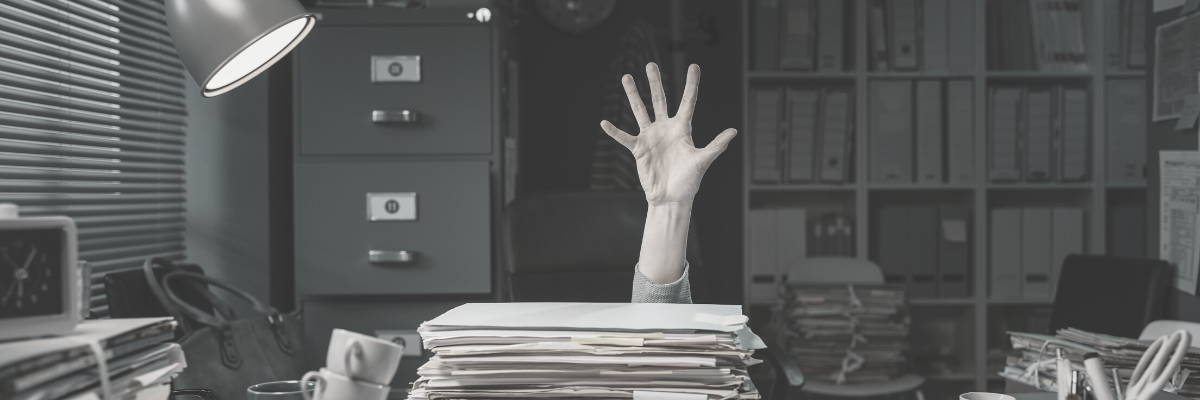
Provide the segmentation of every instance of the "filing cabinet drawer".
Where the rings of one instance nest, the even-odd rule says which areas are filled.
[[[299,295],[437,294],[490,293],[491,260],[489,194],[489,164],[485,161],[459,161],[449,162],[413,161],[405,162],[302,163],[296,165],[295,191],[296,289]],[[401,250],[414,257],[412,261],[402,262]],[[369,209],[374,209],[372,222]]]
[[[488,26],[427,26],[423,27],[369,26],[334,26],[316,28],[303,43],[298,57],[299,147],[304,155],[327,155],[486,154],[492,151],[492,110],[491,33]],[[403,122],[414,115],[416,122]],[[385,121],[374,121],[376,115]]]

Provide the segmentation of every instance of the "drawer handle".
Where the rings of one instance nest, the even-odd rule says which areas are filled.
[[[387,251],[371,250],[369,253],[369,262],[375,264],[410,264],[415,263],[416,253],[412,251]]]
[[[383,110],[374,110],[372,113],[372,121],[375,123],[404,123],[408,124],[420,122],[420,115],[418,112],[409,110],[389,111]]]

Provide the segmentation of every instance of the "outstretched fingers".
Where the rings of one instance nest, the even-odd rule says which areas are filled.
[[[651,92],[651,95],[656,121],[664,120],[668,118],[668,109],[661,80],[661,75],[658,66],[654,63],[647,63],[646,70]]]
[[[703,148],[703,152],[705,155],[705,161],[709,163],[713,162],[717,157],[724,152],[733,138],[737,135],[737,131],[731,128],[724,131],[711,141],[708,145]]]
[[[610,136],[632,152],[634,150],[637,138],[634,136],[630,135],[616,127],[607,120],[602,120],[601,125],[602,129]]]
[[[697,102],[698,94],[698,82],[700,78],[700,68],[695,64],[691,64],[688,70],[686,83],[679,109],[675,116],[690,120],[693,114],[695,106]]]
[[[640,127],[645,127],[651,123],[648,113],[639,93],[635,81],[631,75],[626,74],[622,78],[622,84],[626,93],[635,118]]]

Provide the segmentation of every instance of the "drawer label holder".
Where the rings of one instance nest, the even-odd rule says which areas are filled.
[[[396,193],[367,193],[367,219],[372,222],[389,221],[413,221],[417,220],[417,203],[416,199],[417,195],[415,192],[398,192]]]
[[[421,82],[421,64],[419,55],[375,55],[371,57],[371,81],[374,83],[417,83]]]

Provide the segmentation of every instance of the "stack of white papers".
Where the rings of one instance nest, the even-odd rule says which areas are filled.
[[[784,310],[786,318],[786,334],[789,351],[799,367],[808,379],[844,384],[884,382],[894,379],[907,372],[909,322],[904,291],[894,287],[878,285],[799,285],[788,288]]]
[[[758,393],[750,381],[745,368],[760,362],[752,357],[753,350],[766,346],[745,324],[747,320],[737,305],[602,303],[493,303],[462,305],[420,326],[423,345],[435,355],[417,371],[420,376],[410,392],[410,400],[461,398],[585,398],[594,399],[667,398],[690,399],[759,399]]]
[[[183,351],[178,344],[173,343],[175,322],[170,318],[139,318],[131,319],[88,320],[79,324],[73,333],[61,336],[0,342],[0,399],[18,400],[62,399],[81,400],[99,399],[101,395],[101,383],[96,354],[89,343],[97,343],[102,350],[114,399],[165,399],[169,393],[171,379],[186,367]]]

